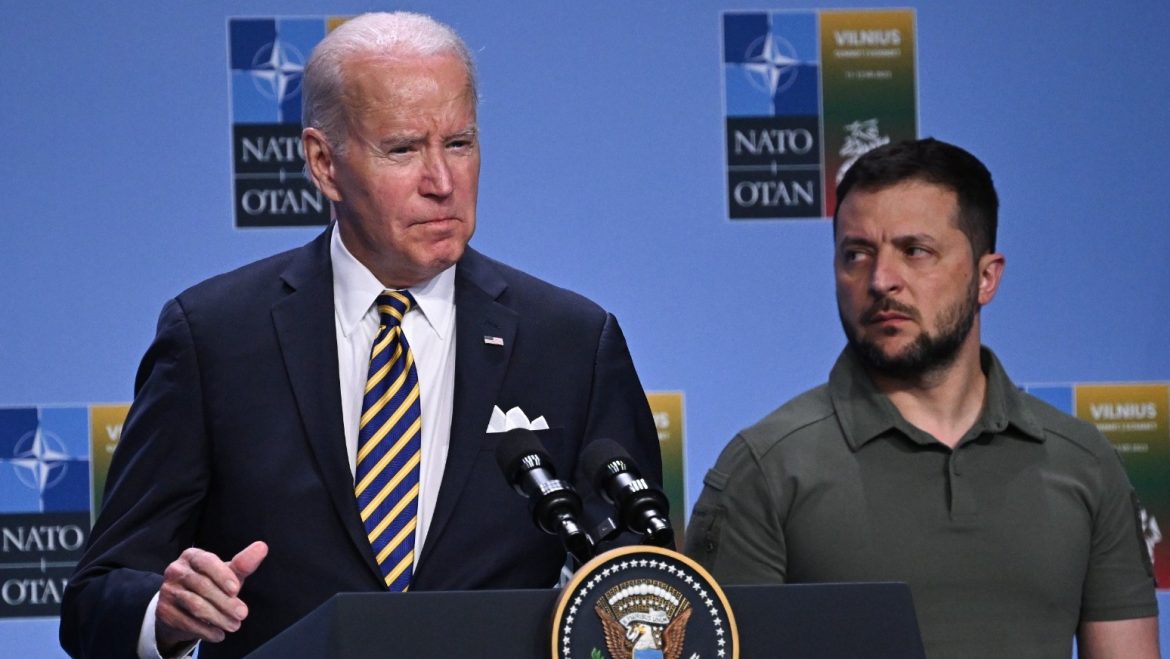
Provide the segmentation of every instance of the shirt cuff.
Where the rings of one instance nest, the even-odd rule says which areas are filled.
[[[156,630],[155,626],[156,618],[156,611],[160,593],[156,593],[150,602],[145,612],[137,647],[137,658],[142,659],[176,659],[192,656],[198,644],[194,642],[185,648],[181,648],[174,654],[167,657],[162,656],[157,647]]]

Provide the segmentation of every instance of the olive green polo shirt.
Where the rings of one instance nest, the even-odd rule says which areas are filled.
[[[848,348],[841,354],[826,384],[799,396],[733,438],[707,475],[687,533],[686,552],[701,562],[721,583],[904,581],[910,585],[928,657],[1068,657],[1079,621],[1140,618],[1157,615],[1152,572],[1136,518],[1136,499],[1115,450],[1096,429],[1016,389],[991,351],[982,349],[982,366],[989,380],[983,414],[953,450],[907,422],[888,399],[875,388]]]

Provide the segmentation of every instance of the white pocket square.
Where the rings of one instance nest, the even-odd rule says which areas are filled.
[[[494,405],[486,432],[491,433],[501,433],[517,428],[523,428],[531,430],[545,430],[550,428],[542,415],[530,421],[527,416],[518,406],[511,409],[506,413]]]

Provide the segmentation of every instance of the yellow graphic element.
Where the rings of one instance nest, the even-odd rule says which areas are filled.
[[[648,392],[647,397],[657,430],[662,461],[663,475],[662,487],[670,503],[670,519],[675,531],[676,547],[682,547],[687,504],[685,470],[684,394],[681,390],[668,392]]]
[[[332,32],[335,29],[350,19],[350,16],[334,16],[326,18],[326,33]]]
[[[1121,453],[1149,453],[1154,444],[1164,444],[1170,432],[1170,383],[1151,384],[1075,384],[1075,415],[1079,418],[1092,423],[1115,444]]]
[[[91,517],[96,518],[96,511],[100,509],[104,496],[107,475],[114,450],[120,438],[123,425],[129,409],[129,404],[90,405],[90,418],[91,494]]]
[[[680,390],[673,392],[647,392],[647,398],[652,411],[660,442],[676,442],[681,443],[683,439],[683,394]]]

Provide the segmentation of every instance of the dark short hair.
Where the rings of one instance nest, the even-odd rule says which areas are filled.
[[[837,209],[834,213],[833,224],[834,236],[837,228],[837,213],[849,192],[854,188],[870,191],[878,190],[906,181],[916,180],[943,186],[957,194],[959,211],[958,227],[967,237],[975,257],[995,251],[999,203],[990,172],[981,161],[964,149],[932,138],[917,140],[909,140],[883,146],[866,153],[849,168],[836,189]]]

